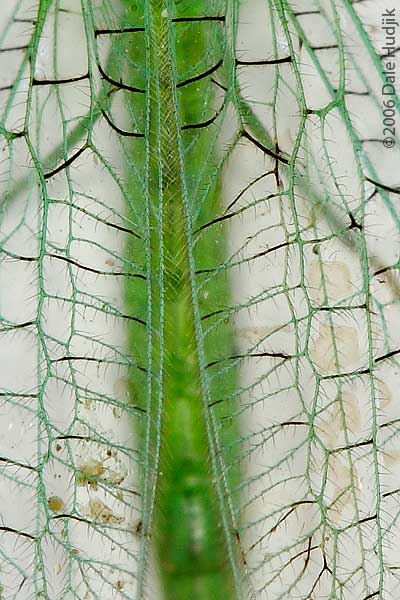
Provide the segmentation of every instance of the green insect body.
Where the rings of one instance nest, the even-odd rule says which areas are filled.
[[[131,56],[137,61],[140,55],[147,63],[147,105],[142,109],[146,118],[147,161],[143,165],[144,185],[143,226],[150,229],[150,242],[146,250],[137,238],[129,244],[128,255],[137,262],[140,255],[147,265],[148,284],[132,279],[127,286],[127,303],[131,313],[147,322],[147,329],[136,325],[132,326],[130,340],[133,358],[140,365],[151,355],[152,372],[132,369],[132,387],[143,409],[147,411],[147,430],[143,427],[142,438],[151,462],[144,470],[144,511],[142,537],[154,541],[166,599],[183,600],[189,597],[200,600],[234,597],[234,580],[231,563],[238,557],[228,557],[226,534],[233,530],[232,524],[222,527],[221,510],[226,498],[218,468],[216,428],[229,404],[229,391],[233,388],[234,374],[231,368],[214,380],[206,374],[206,364],[228,356],[232,337],[229,324],[217,320],[204,346],[198,339],[195,322],[226,305],[228,283],[224,274],[209,278],[200,294],[202,268],[223,262],[224,244],[219,244],[222,228],[194,239],[196,230],[219,215],[221,210],[217,181],[211,183],[209,162],[215,161],[215,150],[210,154],[210,146],[215,145],[210,127],[196,127],[213,115],[214,85],[208,77],[197,79],[197,75],[219,60],[223,51],[223,20],[202,20],[207,10],[204,3],[168,3],[154,0],[143,7],[144,36],[135,40]],[[136,198],[138,186],[143,185],[140,176],[132,179],[132,189]],[[233,431],[226,428],[220,433],[227,441],[232,438]],[[212,17],[222,14],[223,6],[213,6]],[[138,25],[138,9],[132,12],[132,26]],[[137,144],[143,144],[143,140],[133,140],[131,152]],[[217,400],[223,407],[209,408]],[[232,467],[232,482],[238,474]],[[154,518],[148,516],[154,503]],[[143,53],[143,37],[147,49]],[[155,464],[153,475],[148,476]]]

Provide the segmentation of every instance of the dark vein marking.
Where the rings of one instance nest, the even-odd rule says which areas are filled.
[[[254,179],[242,189],[240,193],[236,196],[228,206],[226,210],[227,211],[229,211],[244,194],[254,185],[264,178],[272,174],[273,174],[273,170],[271,170],[259,176]]]
[[[52,516],[52,519],[68,518],[79,522],[84,523],[90,526],[94,526],[94,522],[88,519],[74,515],[66,513],[62,513],[60,514],[56,514]]]
[[[371,183],[377,187],[396,194],[400,194],[400,188],[395,188],[378,182],[368,177],[365,177],[366,180]]]
[[[330,44],[332,45],[320,46],[310,46],[310,48],[314,51],[327,50],[334,49],[338,49],[338,45],[336,44]]]
[[[8,131],[7,134],[9,140],[14,139],[20,138],[25,136],[26,135],[26,131],[24,130],[20,131]],[[14,87],[14,86],[15,85],[11,86]]]
[[[396,355],[400,354],[400,349],[398,349],[389,352],[383,355],[376,358],[375,361],[377,363],[392,357]]]
[[[80,76],[62,79],[39,79],[33,78],[32,84],[37,86],[42,85],[57,85],[73,83],[84,80],[89,78],[89,73]]]
[[[369,92],[367,91],[361,91],[363,92],[351,90],[346,89],[345,92],[344,90],[345,95],[362,96],[369,96]],[[337,89],[333,89],[334,93],[337,94],[341,91]]]
[[[361,375],[372,375],[371,370],[369,367],[364,369],[356,370],[349,372],[339,373],[335,373],[327,375],[319,375],[320,379],[323,380],[333,380],[343,378],[343,379],[348,378],[350,378]]]
[[[1,392],[0,394],[0,398],[4,397],[5,398],[19,398],[28,399],[26,398],[32,399],[36,399],[38,398],[38,394],[21,393],[7,392]]]
[[[400,493],[400,488],[397,488],[388,492],[383,493],[382,496],[383,498]]]
[[[113,122],[108,115],[104,110],[101,110],[101,112],[106,121],[110,126],[110,127],[123,137],[128,137],[143,138],[145,137],[143,133],[131,132],[125,131],[121,129],[116,125]]]
[[[253,61],[245,61],[237,59],[235,61],[236,65],[243,66],[264,66],[280,64],[286,63],[290,63],[292,62],[292,58],[289,54],[289,56],[277,59],[268,59]]]
[[[211,78],[211,82],[217,86],[219,88],[225,92],[227,92],[228,88],[224,86],[219,82],[213,78]]]
[[[2,247],[1,252],[10,258],[23,261],[26,262],[34,262],[38,260],[38,257],[34,257],[19,255],[16,254],[3,248]]]
[[[216,64],[205,71],[199,74],[181,82],[177,83],[176,88],[180,88],[189,84],[200,80],[204,78],[218,70],[223,63],[223,59],[220,59]]]
[[[97,64],[100,73],[105,80],[112,85],[120,89],[125,89],[125,90],[137,93],[145,93],[145,90],[137,87],[128,85],[119,80],[119,82],[113,79],[109,76],[107,75],[103,69],[100,64]]]
[[[299,576],[299,580],[300,579],[304,576],[304,572],[305,573],[310,560],[311,550],[312,536],[310,536],[307,550],[308,550],[307,553],[303,568]]]
[[[349,211],[350,224],[349,229],[358,228],[361,232],[363,228],[362,225],[357,223],[352,213],[350,212]]]
[[[295,503],[291,506],[289,511],[284,515],[266,532],[255,542],[250,546],[248,550],[249,552],[253,550],[262,542],[273,533],[275,533],[279,526],[286,521],[289,516],[294,512],[295,512],[297,508],[303,504],[314,504],[314,501],[300,501]],[[309,542],[309,550],[311,546]],[[311,542],[311,538],[309,538],[310,542]]]
[[[236,542],[237,542],[242,561],[244,566],[247,567],[247,563],[244,551],[242,547],[240,536],[239,532],[236,529],[235,534]]]
[[[222,104],[222,105],[218,111],[211,118],[206,121],[198,123],[192,124],[187,124],[181,127],[181,130],[197,129],[204,128],[210,125],[214,122],[215,122],[222,112],[226,104]]]
[[[356,443],[343,446],[330,450],[330,453],[334,454],[340,452],[357,448],[370,445],[373,444],[373,440],[369,439],[361,442],[356,442]]]
[[[243,130],[241,135],[250,141],[261,150],[266,154],[277,160],[278,160],[285,164],[289,164],[289,161],[285,158],[265,146],[245,130]]]
[[[45,180],[50,178],[57,174],[68,167],[69,166],[88,148],[87,144],[83,146],[75,153],[69,158],[60,165],[51,171],[47,173],[44,174],[44,178]]]
[[[241,208],[236,211],[232,212],[226,212],[221,216],[214,219],[204,224],[194,232],[196,234],[205,229],[215,224],[219,223],[243,213],[246,209],[254,208],[254,204],[250,204]],[[278,194],[271,194],[257,202],[266,202],[271,199],[278,196]],[[239,194],[242,195],[243,191]],[[257,178],[261,180],[261,177]],[[262,177],[266,176],[264,174]],[[234,201],[231,205],[235,202]]]
[[[336,305],[328,306],[324,306],[318,307],[318,311],[333,312],[338,312],[353,311],[356,309],[360,309],[367,310],[367,308],[365,304],[361,304],[363,305],[339,306],[334,306]]]
[[[26,23],[34,25],[36,25],[36,21],[34,18],[30,19],[28,18],[24,18],[14,17],[13,20],[13,22],[18,23]]]
[[[96,214],[91,212],[84,208],[74,204],[58,200],[54,200],[53,203],[56,204],[63,204],[72,208],[86,215],[107,226],[132,235],[138,239],[142,239],[141,236],[134,231],[128,228],[118,224],[110,222]]]
[[[26,50],[30,47],[28,46],[13,46],[15,47],[10,47],[2,48],[0,51],[0,53],[12,52],[15,51]]]
[[[389,267],[383,267],[377,271],[374,272],[372,276],[375,277],[378,275],[382,275],[380,274],[385,273],[388,271],[397,271],[397,270],[399,263],[396,263],[396,264]]]
[[[90,442],[101,443],[97,438],[93,438],[89,436],[76,435],[70,434],[66,434],[64,435],[57,436],[53,439],[56,440],[74,440],[85,441]]]
[[[52,364],[63,362],[77,361],[96,362],[100,364],[116,364],[116,361],[109,360],[104,358],[89,357],[83,356],[64,356],[57,359],[50,360]],[[147,369],[138,365],[133,366],[142,372],[147,373]]]
[[[5,526],[0,526],[0,531],[2,531],[16,534],[17,535],[21,536],[33,541],[36,541],[36,537],[26,532],[9,527]]]
[[[212,312],[206,314],[201,317],[202,320],[205,320],[214,316],[228,312],[227,311],[227,309],[219,309]]]
[[[281,358],[285,361],[294,357],[285,353],[277,352],[262,352],[260,353],[240,354],[234,355],[221,359],[216,360],[211,362],[206,365],[206,368],[208,368],[224,362],[230,360],[242,359],[253,358],[270,357],[277,358]]]
[[[78,263],[78,262],[68,257],[52,254],[48,253],[47,256],[54,259],[61,260],[76,267],[99,275],[114,276],[122,276],[135,278],[143,280],[148,279],[143,275],[138,273],[120,272],[116,272],[104,271]]]
[[[216,218],[209,222],[204,224],[194,232],[196,234],[205,229],[230,218],[234,217],[237,213],[228,213]]]
[[[206,21],[213,22],[225,22],[225,16],[223,15],[221,16],[211,16],[189,17],[181,17],[173,18],[171,21],[174,23],[198,22]]]
[[[290,245],[295,243],[294,239],[293,241],[287,241],[272,247],[268,248],[265,250],[255,254],[249,257],[242,262],[249,262],[265,256],[271,253],[286,247],[289,247]]]
[[[129,28],[111,29],[96,29],[95,32],[95,37],[98,37],[100,35],[108,35],[129,33],[144,32],[146,28],[142,27],[127,27]]]
[[[293,14],[295,17],[311,15],[320,15],[320,11],[316,10],[311,10],[309,11],[305,11],[293,12]]]
[[[36,321],[32,320],[34,321],[29,321],[21,323],[12,324],[8,323],[3,326],[2,331],[3,332],[18,329],[25,328],[37,324]]]
[[[275,251],[289,246],[296,243],[296,239],[291,241],[286,241],[281,243],[277,245],[243,259],[241,262],[241,264],[250,262],[265,256]],[[195,272],[196,275],[216,272],[220,268],[216,267],[215,268],[201,269]],[[239,262],[234,262],[226,266],[230,267],[235,266],[239,264]]]
[[[5,457],[0,457],[0,462],[5,463],[5,466],[18,466],[16,467],[27,469],[35,472],[37,471],[37,467],[31,466],[33,465],[26,464],[16,461],[10,459]]]
[[[382,268],[373,273],[373,275],[374,277],[383,273],[393,270],[397,270],[398,266],[398,263],[395,263],[397,264],[391,266],[385,267]]]

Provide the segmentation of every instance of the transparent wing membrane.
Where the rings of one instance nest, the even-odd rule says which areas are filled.
[[[9,600],[173,599],[347,600],[396,599],[398,583],[399,449],[399,305],[400,195],[397,80],[399,10],[378,0],[215,0],[211,1],[11,0],[0,6],[0,597]]]

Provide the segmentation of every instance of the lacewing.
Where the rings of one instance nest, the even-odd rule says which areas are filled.
[[[288,1],[242,3],[246,10],[239,15],[239,2],[174,0],[108,1],[15,0],[7,3],[1,37],[2,177],[1,265],[2,323],[1,395],[6,409],[1,412],[1,595],[7,598],[56,597],[205,599],[338,595],[369,598],[396,590],[391,568],[395,524],[396,458],[392,450],[396,382],[398,271],[396,249],[399,227],[396,172],[398,145],[384,155],[372,115],[366,132],[360,127],[353,108],[380,106],[385,73],[367,30],[363,3],[329,2],[312,12]],[[229,161],[229,176],[224,179],[227,207],[222,207],[221,172]],[[159,572],[164,594],[152,593]],[[240,323],[234,348],[231,321]],[[225,226],[233,230],[226,253]],[[235,367],[245,365],[237,386]],[[228,274],[236,283],[230,296]],[[390,243],[377,249],[378,237]],[[387,102],[398,108],[397,96]]]
[[[93,3],[83,1],[79,11],[44,0],[34,9],[11,11],[10,24],[28,29],[27,48],[8,44],[10,53],[21,52],[22,70],[1,89],[11,97],[4,113],[6,140],[10,152],[8,198],[19,198],[34,188],[37,215],[30,219],[42,248],[39,253],[34,235],[29,263],[38,264],[36,320],[29,327],[47,320],[47,302],[59,302],[67,309],[65,331],[52,334],[53,320],[39,339],[37,396],[51,399],[34,413],[38,428],[47,430],[49,453],[39,459],[40,469],[65,469],[55,480],[69,481],[68,464],[74,471],[72,483],[62,492],[55,487],[52,476],[32,505],[32,519],[40,532],[51,525],[64,527],[55,577],[61,591],[65,586],[64,575],[82,583],[92,595],[116,591],[142,599],[152,587],[149,567],[155,554],[166,600],[233,597],[240,559],[230,490],[239,479],[230,443],[236,435],[230,416],[236,403],[232,342],[227,275],[224,267],[225,247],[220,175],[223,164],[220,133],[228,104],[224,82],[229,61],[225,2],[149,0]],[[96,312],[96,325],[110,313],[121,318],[128,331],[128,347],[120,361],[118,336],[107,344],[90,330],[90,319],[78,314],[81,304]],[[24,97],[25,123],[6,121],[15,90],[19,90],[24,65],[29,67],[29,93]],[[131,445],[109,424],[95,418],[103,410],[126,415],[123,426],[128,428],[132,414]],[[31,549],[35,575],[30,584],[36,595],[49,584],[42,573],[43,552],[41,546]],[[81,186],[76,176],[92,162],[98,175],[114,185],[111,197],[89,177]],[[13,178],[13,154],[20,141],[32,164],[20,177]],[[124,309],[112,308],[121,289],[107,303],[103,280],[124,282]],[[52,271],[42,267],[50,258],[64,270],[56,276],[74,291],[51,290]],[[76,65],[61,42],[64,32],[72,38],[79,27],[84,51],[77,43]],[[88,528],[105,547],[101,568],[94,557],[98,543],[92,540],[92,553],[80,549],[88,535]],[[128,366],[128,402],[118,379],[111,394],[107,388],[121,365]],[[113,258],[101,255],[111,249],[110,229],[118,238]],[[79,100],[80,85],[88,102],[87,115]],[[141,490],[137,490],[136,464],[140,463]],[[58,242],[58,234],[65,229],[66,247]],[[121,561],[108,553],[116,549],[125,555]],[[29,578],[20,571],[25,594]],[[12,209],[10,219],[12,246],[14,230]],[[48,122],[55,140],[46,137]],[[41,144],[40,138],[50,141],[50,150]],[[53,219],[53,207],[61,213]],[[80,228],[83,219],[90,229]],[[15,255],[24,265],[25,256]],[[128,472],[133,488],[126,483]],[[115,583],[115,569],[121,570]],[[67,98],[72,89],[76,98]]]

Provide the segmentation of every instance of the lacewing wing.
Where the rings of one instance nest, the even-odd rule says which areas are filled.
[[[368,598],[397,592],[393,574],[398,460],[393,444],[396,423],[398,259],[398,145],[384,154],[372,115],[360,130],[357,114],[381,105],[385,73],[369,33],[379,30],[367,3],[329,2],[311,12],[304,2],[262,2],[239,3],[173,2],[60,2],[7,2],[1,45],[1,127],[5,201],[1,224],[2,330],[1,394],[7,409],[1,412],[2,569],[1,592],[5,599],[75,595],[96,597],[156,598],[152,568],[157,562],[166,598],[272,597],[341,595]],[[391,8],[379,16],[390,44],[396,45]],[[393,93],[383,113],[388,129],[399,101]],[[230,167],[224,181],[227,208],[222,207],[220,174],[227,161]],[[233,346],[231,330],[233,317],[240,325]],[[224,227],[233,226],[227,253]],[[20,288],[9,284],[15,277],[24,281]],[[234,371],[243,364],[239,386]],[[230,297],[228,275],[236,282]],[[237,463],[243,465],[244,479],[239,478]],[[254,589],[247,593],[246,573]],[[233,424],[240,418],[241,435]]]

